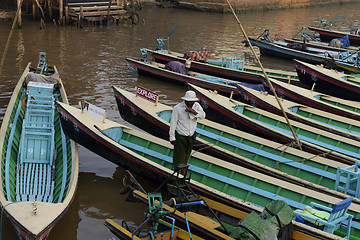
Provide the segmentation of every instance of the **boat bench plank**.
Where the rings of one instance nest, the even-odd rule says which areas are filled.
[[[25,163],[20,166],[20,173],[18,177],[16,195],[16,200],[19,201],[49,201],[53,198],[48,196],[52,193],[53,186],[52,181],[51,167],[49,164],[35,163]]]
[[[194,221],[200,222],[210,228],[216,229],[215,228],[221,227],[220,223],[208,217],[198,214],[194,212],[186,212],[186,214],[189,220],[192,221],[196,220]]]

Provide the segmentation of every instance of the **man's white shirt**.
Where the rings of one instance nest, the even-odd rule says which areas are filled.
[[[205,117],[205,113],[202,108],[200,104],[196,101],[192,107],[197,113],[197,115],[184,111],[187,107],[185,103],[185,101],[182,101],[184,102],[179,103],[173,108],[171,118],[169,135],[170,137],[170,141],[174,141],[175,139],[175,131],[177,131],[180,135],[187,136],[192,136],[195,132],[197,124],[197,119],[204,119]]]

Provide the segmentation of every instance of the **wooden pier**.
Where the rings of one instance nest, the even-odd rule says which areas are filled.
[[[68,3],[65,7],[65,16],[68,22],[76,22],[78,25],[102,23],[104,24],[113,23],[118,23],[125,20],[129,19],[133,24],[137,24],[139,20],[139,16],[135,13],[135,7],[139,7],[140,3],[138,1],[136,6],[133,1],[129,4],[125,0],[122,4],[118,1],[103,1],[101,2],[88,2],[78,3],[76,2],[72,3]]]
[[[18,21],[18,25],[20,28],[22,24],[21,17],[21,10],[31,14],[34,20],[36,19],[40,19],[42,24],[46,22],[53,22],[60,25],[67,24],[76,24],[79,26],[102,23],[104,24],[113,23],[118,23],[122,21],[129,20],[132,24],[137,24],[139,20],[139,17],[135,9],[141,9],[142,4],[140,0],[16,0],[18,8],[21,7],[20,13]]]

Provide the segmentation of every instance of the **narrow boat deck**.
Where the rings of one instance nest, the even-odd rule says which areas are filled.
[[[238,166],[212,158],[204,159],[195,154],[189,158],[191,179],[243,200],[261,206],[265,205],[273,200],[283,200],[294,209],[302,209],[313,201],[319,202],[326,205],[326,202],[336,201],[334,197],[300,186],[295,185],[279,179]],[[169,169],[172,169],[172,154],[173,150],[130,133],[121,127],[115,127],[101,131],[106,135],[125,147],[148,159]],[[349,211],[356,216],[358,215],[357,204],[353,203]],[[354,223],[354,228],[359,228],[360,224]]]

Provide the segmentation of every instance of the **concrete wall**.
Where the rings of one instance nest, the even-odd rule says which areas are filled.
[[[279,9],[292,8],[296,8],[314,6],[336,4],[356,2],[359,2],[359,0],[228,0],[236,12],[240,12],[259,11]],[[174,0],[174,1],[178,7],[183,8],[193,9],[202,11],[223,12],[229,12],[230,10],[226,0]]]

